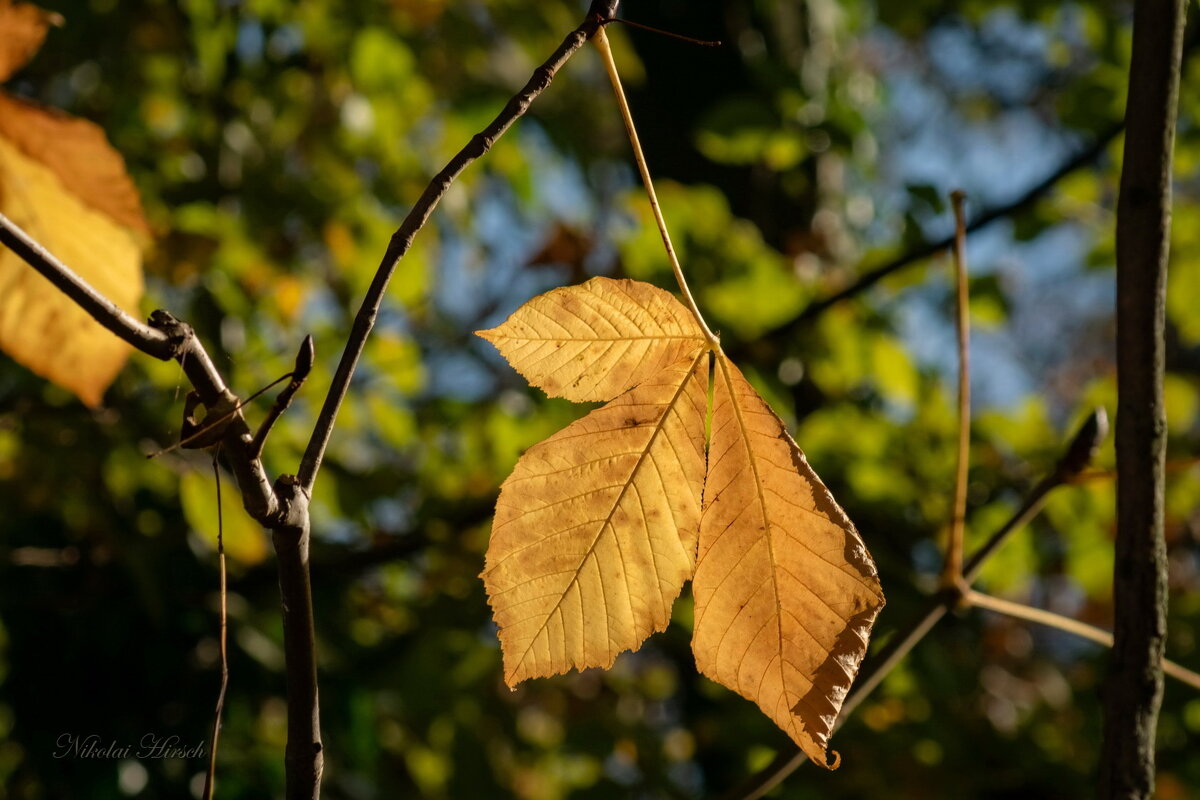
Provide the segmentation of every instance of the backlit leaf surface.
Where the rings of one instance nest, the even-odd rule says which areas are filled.
[[[562,397],[576,402],[609,400],[677,361],[692,356],[705,346],[704,337],[690,312],[670,294],[647,283],[596,277],[579,286],[556,289],[529,301],[499,327],[477,334],[494,344],[511,364],[534,386],[543,389],[550,397]]]
[[[15,72],[27,63],[40,47],[50,26],[63,23],[60,16],[28,3],[14,3],[9,0],[0,0],[0,82],[4,82]]]
[[[753,701],[819,765],[834,767],[827,754],[831,730],[867,647],[871,627],[884,601],[874,565],[857,531],[809,465],[779,418],[716,344],[710,345],[687,310],[667,293],[643,283],[596,278],[580,286],[556,290],[530,301],[498,328],[483,333],[536,387],[575,399],[603,399],[624,394],[526,452],[501,489],[483,576],[499,631],[507,683],[589,667],[609,667],[620,652],[638,647],[649,634],[668,625],[672,603],[686,580],[694,575],[695,615],[693,645],[699,671]]]
[[[143,286],[139,237],[148,231],[137,192],[125,169],[123,159],[108,143],[102,130],[96,125],[0,92],[0,210],[96,289],[129,312],[136,312]],[[72,391],[87,405],[96,406],[125,361],[129,348],[6,248],[0,249],[0,349],[34,372]],[[34,53],[44,37],[48,25],[62,20],[33,6],[0,0],[0,80],[4,80]]]
[[[707,354],[702,352],[657,373],[641,385],[525,452],[501,489],[483,578],[500,632],[507,681],[511,686],[529,677],[547,676],[589,666],[609,666],[620,651],[638,647],[652,631],[666,629],[672,604],[694,569],[704,468],[704,418],[706,402]]]
[[[865,653],[871,626],[884,601],[873,563],[856,530],[809,465],[779,419],[739,371],[721,355],[714,374],[714,405],[698,564],[692,587],[696,602],[693,645],[699,670],[758,704],[815,762],[824,764],[828,739],[838,712]]]

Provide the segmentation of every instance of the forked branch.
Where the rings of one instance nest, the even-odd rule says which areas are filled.
[[[148,326],[136,320],[96,290],[4,216],[0,214],[0,240],[106,328],[142,352],[161,360],[178,360],[208,414],[210,426],[199,431],[221,446],[243,495],[243,503],[251,517],[272,530],[278,562],[282,605],[288,700],[288,738],[286,760],[287,799],[318,799],[323,768],[323,747],[320,736],[315,637],[308,558],[309,546],[308,499],[340,408],[380,308],[388,284],[399,263],[449,187],[468,165],[486,153],[547,87],[563,64],[615,15],[619,0],[594,0],[583,23],[571,33],[487,127],[475,136],[433,179],[392,238],[360,308],[299,469],[299,477],[284,475],[271,486],[259,457],[272,423],[287,405],[311,363],[310,343],[306,341],[290,383],[255,436],[241,413],[242,402],[229,390],[191,327],[164,311],[155,311]]]

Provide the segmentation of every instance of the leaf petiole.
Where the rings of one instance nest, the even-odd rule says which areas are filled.
[[[657,198],[652,179],[640,142],[605,31],[601,27],[595,35],[594,40],[600,52],[610,79],[632,148],[667,255],[685,303],[694,316],[711,350],[719,350],[719,338],[709,327],[700,312],[688,285],[670,237],[668,229]]]

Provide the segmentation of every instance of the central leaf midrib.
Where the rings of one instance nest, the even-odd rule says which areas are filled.
[[[625,341],[666,340],[675,340],[704,342],[703,336],[680,334],[663,334],[665,335],[641,336],[627,336],[623,335],[578,337],[552,336],[541,337],[537,336],[509,335],[497,335],[495,339],[507,339],[517,341],[544,342],[602,342]]]
[[[770,564],[770,579],[774,597],[778,647],[780,659],[781,689],[786,703],[791,707],[786,684],[782,679],[783,663],[782,605],[780,599],[778,581],[775,571],[776,559],[773,543],[770,519],[762,488],[762,482],[757,463],[742,414],[740,403],[737,398],[726,358],[723,353],[718,353],[717,358],[729,393],[730,399],[746,451],[752,474],[765,528],[764,534],[766,539]]]

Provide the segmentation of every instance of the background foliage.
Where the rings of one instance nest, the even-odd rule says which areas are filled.
[[[611,28],[664,205],[700,302],[730,351],[777,409],[788,411],[799,443],[865,535],[889,598],[876,639],[908,620],[935,581],[953,467],[951,291],[945,261],[924,262],[798,329],[786,327],[806,306],[878,261],[950,229],[944,194],[961,186],[978,209],[1016,197],[1121,117],[1131,12],[1124,2],[788,0],[628,0],[622,13],[638,21],[727,43],[710,50],[627,29]],[[528,388],[473,331],[493,325],[534,293],[600,273],[671,285],[601,68],[592,52],[575,58],[527,118],[454,188],[400,271],[339,427],[315,497],[314,575],[330,797],[703,797],[727,788],[785,741],[753,706],[695,674],[689,649],[691,606],[686,590],[670,628],[613,668],[506,688],[479,573],[497,487],[522,451],[581,413]],[[267,447],[269,469],[294,470],[353,311],[394,226],[430,176],[494,113],[583,13],[580,2],[495,0],[79,2],[45,3],[68,19],[9,89],[100,122],[128,161],[156,232],[143,311],[165,306],[196,327],[241,395],[286,372],[304,332],[317,340],[318,368]],[[203,454],[143,455],[177,438],[182,400],[178,367],[135,356],[96,413],[5,359],[0,360],[0,798],[177,798],[197,792],[202,761],[53,758],[62,733],[128,744],[151,732],[195,744],[207,736],[216,689],[215,486]],[[845,763],[837,773],[803,770],[777,793],[784,798],[1060,798],[1089,796],[1097,759],[1103,651],[1064,636],[973,611],[943,623],[833,740]],[[1042,200],[971,239],[976,402],[968,525],[976,542],[1000,523],[1055,456],[1058,442],[1093,403],[1115,410],[1112,356],[1112,228],[1120,141],[1094,165],[1070,175]],[[1200,58],[1189,57],[1183,81],[1170,298],[1168,539],[1172,593],[1168,655],[1193,668],[1200,660],[1200,258]],[[281,792],[285,710],[277,592],[268,542],[240,513],[229,482],[225,511],[231,563],[232,682],[222,743],[221,796],[262,797]],[[1047,511],[985,571],[986,589],[1108,626],[1113,481],[1102,472],[1053,496]],[[1160,724],[1160,798],[1200,795],[1200,698],[1169,682]]]

